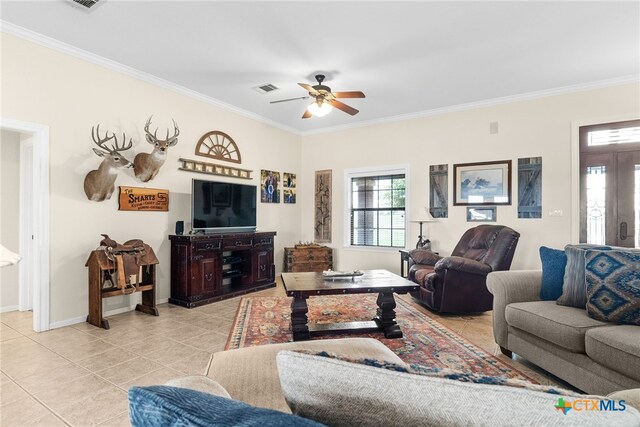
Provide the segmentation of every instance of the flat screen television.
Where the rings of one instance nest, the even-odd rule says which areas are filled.
[[[192,185],[192,204],[191,209],[192,229],[219,232],[252,231],[256,230],[256,215],[257,193],[256,186],[232,183],[199,180],[193,178]]]

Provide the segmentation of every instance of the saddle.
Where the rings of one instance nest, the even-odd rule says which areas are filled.
[[[103,250],[107,259],[112,262],[117,274],[117,282],[113,280],[113,271],[109,272],[105,282],[110,281],[113,287],[120,288],[124,294],[128,294],[136,292],[138,286],[142,281],[143,274],[142,267],[146,264],[148,273],[149,266],[156,260],[155,255],[149,246],[139,239],[133,239],[120,244],[105,234],[101,234],[104,238],[100,243],[100,250]]]

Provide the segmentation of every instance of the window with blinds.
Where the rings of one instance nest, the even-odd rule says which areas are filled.
[[[405,206],[406,184],[405,174],[388,174],[390,175],[366,176],[352,176],[350,180],[350,245],[355,246],[394,247],[404,248],[406,237],[406,219]]]

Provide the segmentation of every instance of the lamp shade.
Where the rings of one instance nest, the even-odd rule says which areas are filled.
[[[323,102],[319,104],[316,102],[312,102],[307,108],[308,111],[315,116],[320,117],[322,117],[328,114],[333,108],[329,103],[325,102]]]

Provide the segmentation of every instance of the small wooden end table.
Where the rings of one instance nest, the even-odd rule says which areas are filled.
[[[362,333],[382,331],[386,338],[400,338],[404,335],[396,321],[394,293],[403,294],[418,290],[420,286],[386,270],[365,270],[364,275],[351,278],[326,278],[319,272],[282,273],[282,278],[287,295],[293,298],[291,305],[291,325],[294,341],[307,340],[314,336],[347,332],[357,332]],[[376,317],[369,321],[309,325],[307,316],[308,310],[307,299],[312,296],[327,295],[348,295],[363,293],[378,293]]]

